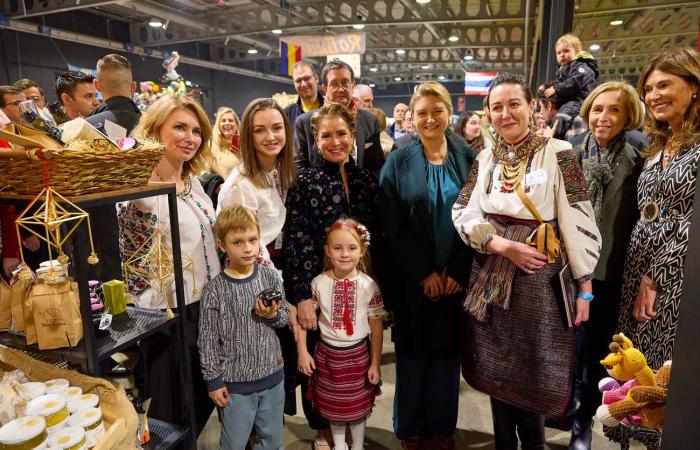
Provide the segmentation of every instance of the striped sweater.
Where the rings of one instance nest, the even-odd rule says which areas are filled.
[[[251,393],[272,387],[283,380],[283,363],[280,344],[274,329],[286,326],[289,316],[289,309],[284,299],[275,319],[267,320],[255,314],[255,300],[258,294],[265,289],[272,288],[284,293],[281,276],[276,269],[256,264],[253,273],[245,279],[235,279],[229,276],[223,271],[206,284],[203,290],[201,299],[198,342],[202,372],[210,392],[226,386],[231,393]]]

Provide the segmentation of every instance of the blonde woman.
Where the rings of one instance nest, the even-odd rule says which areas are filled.
[[[142,115],[132,135],[138,138],[156,138],[165,145],[164,155],[154,168],[150,180],[154,182],[174,183],[177,191],[178,223],[182,255],[192,260],[192,265],[183,271],[186,311],[180,311],[188,322],[186,341],[191,350],[193,385],[184,387],[172,368],[170,350],[172,338],[169,331],[158,332],[141,341],[142,363],[145,367],[145,396],[153,399],[149,416],[171,422],[177,419],[177,393],[186,388],[193,389],[194,405],[198,433],[202,429],[213,408],[198,365],[199,357],[196,344],[196,334],[199,311],[199,294],[206,283],[221,271],[213,229],[216,214],[211,202],[194,174],[200,172],[209,156],[211,126],[202,107],[193,100],[185,97],[168,96],[157,101]],[[117,206],[122,261],[126,261],[158,228],[168,237],[171,229],[167,196],[161,195],[122,203]],[[136,306],[154,310],[177,307],[173,282],[161,293],[132,276],[127,280],[130,292],[134,293]],[[168,248],[171,244],[170,238],[165,238],[162,242]]]
[[[228,107],[220,107],[217,112],[213,132],[211,144],[211,157],[207,169],[208,172],[213,172],[226,179],[233,169],[240,161],[239,149],[240,119],[233,109]]]

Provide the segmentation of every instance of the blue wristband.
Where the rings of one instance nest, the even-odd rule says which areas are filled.
[[[594,296],[592,293],[578,292],[577,297],[590,302],[591,301],[593,300]]]

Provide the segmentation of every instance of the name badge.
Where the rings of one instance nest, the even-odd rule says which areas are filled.
[[[530,173],[526,174],[525,178],[525,182],[526,186],[533,186],[542,184],[546,184],[548,178],[545,169],[541,169]]]

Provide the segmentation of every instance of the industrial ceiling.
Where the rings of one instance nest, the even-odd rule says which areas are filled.
[[[196,43],[195,48],[206,47],[205,58],[218,64],[249,69],[252,62],[259,73],[277,73],[279,57],[278,40],[290,35],[359,32],[366,33],[366,51],[362,57],[362,80],[380,85],[437,79],[456,81],[464,79],[464,71],[489,71],[512,70],[531,75],[538,41],[543,32],[540,18],[542,2],[537,0],[427,0],[346,0],[342,1],[274,0],[6,0],[1,2],[0,13],[17,21],[53,14],[82,10],[110,21],[120,21],[128,26],[131,45],[145,49],[171,50],[183,45]],[[584,45],[598,60],[604,76],[634,78],[652,56],[662,50],[679,46],[695,47],[700,19],[700,1],[636,0],[577,0],[574,5],[573,33],[579,35]],[[155,18],[160,19],[166,27],[153,27],[148,24]],[[80,33],[79,24],[71,30]],[[204,58],[199,54],[186,56]]]

